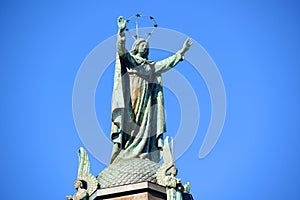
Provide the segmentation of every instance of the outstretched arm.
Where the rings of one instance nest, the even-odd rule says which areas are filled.
[[[121,16],[119,17],[118,18],[118,30],[117,43],[116,48],[117,46],[117,53],[121,56],[123,56],[127,51],[125,47],[126,38],[125,35],[124,30],[125,32],[127,20],[123,20],[125,19]]]
[[[157,74],[165,72],[171,69],[176,66],[179,62],[183,60],[184,56],[184,55],[190,48],[192,44],[192,41],[189,37],[184,43],[182,49],[180,50],[175,54],[174,55],[167,58],[161,61],[156,62],[154,65],[154,69]]]

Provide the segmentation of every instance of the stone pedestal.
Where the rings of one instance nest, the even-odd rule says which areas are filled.
[[[166,200],[167,198],[166,192],[166,188],[162,186],[149,182],[143,182],[139,183],[131,184],[121,186],[109,187],[111,188],[98,189],[95,193],[90,196],[89,200],[105,200],[109,199],[116,200]],[[183,200],[193,200],[193,199],[192,195],[188,194],[183,194]]]
[[[104,200],[108,199],[119,200],[165,200],[167,199],[165,187],[149,182],[140,182],[142,183],[138,183],[126,185],[107,188],[102,189],[98,189],[94,194],[93,193],[89,199],[90,200]]]

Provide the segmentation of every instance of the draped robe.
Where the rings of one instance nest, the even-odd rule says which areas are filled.
[[[142,58],[127,51],[125,47],[125,35],[119,33],[117,41],[117,52],[115,69],[111,119],[112,117],[111,139],[114,143],[114,147],[112,151],[111,164],[120,161],[118,160],[133,158],[146,158],[156,162],[160,162],[160,150],[163,144],[162,139],[163,134],[166,130],[163,91],[161,74],[169,70],[182,60],[183,56],[178,52],[172,56],[161,61],[155,62]]]

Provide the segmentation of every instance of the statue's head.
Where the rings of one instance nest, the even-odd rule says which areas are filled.
[[[175,165],[171,168],[171,172],[170,173],[174,176],[176,176],[178,172],[178,170],[175,166]]]
[[[149,45],[148,41],[144,40],[146,39],[139,38],[137,39],[136,39],[134,43],[130,52],[133,55],[137,55],[138,53],[144,58],[148,59],[149,49]]]
[[[76,180],[74,183],[74,188],[76,189],[84,187],[83,186],[82,181],[80,180]]]

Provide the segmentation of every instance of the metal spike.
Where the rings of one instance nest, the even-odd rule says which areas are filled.
[[[136,17],[137,15],[136,22],[136,38],[140,37],[139,36],[138,27],[138,17],[141,15],[137,14]]]

